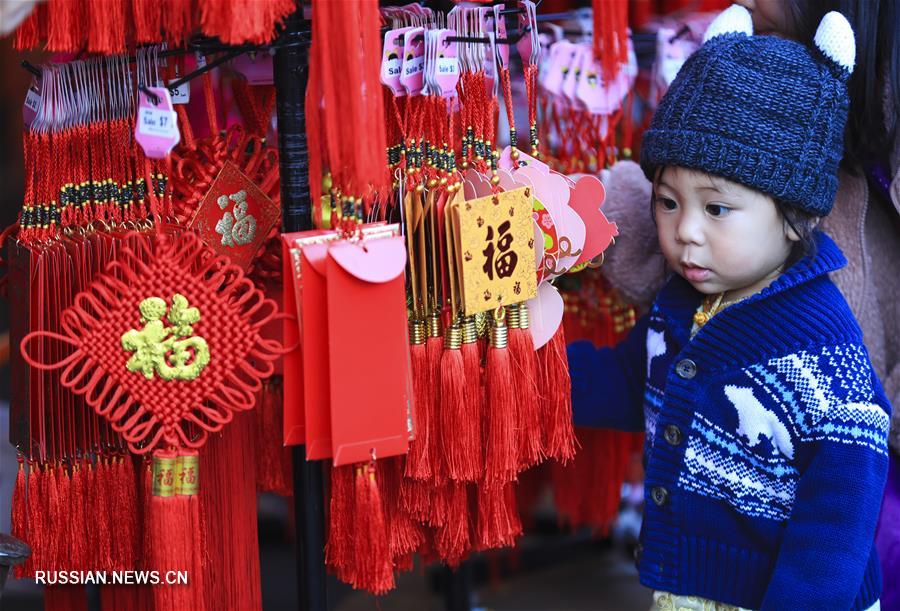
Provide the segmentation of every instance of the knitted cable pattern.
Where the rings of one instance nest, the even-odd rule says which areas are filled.
[[[232,419],[234,412],[252,409],[262,381],[274,372],[274,362],[283,351],[278,342],[262,338],[262,328],[277,315],[277,307],[239,269],[204,245],[194,233],[186,232],[176,236],[161,235],[150,241],[136,233],[127,235],[119,257],[62,313],[62,334],[35,330],[22,339],[21,350],[28,364],[41,370],[61,370],[59,383],[80,395],[123,436],[134,453],[145,453],[160,447],[201,447],[209,432],[216,432]],[[62,344],[65,350],[33,350],[35,340]],[[41,357],[60,359],[41,363]]]

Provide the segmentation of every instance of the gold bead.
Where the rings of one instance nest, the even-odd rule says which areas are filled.
[[[415,190],[420,193],[424,191],[424,187],[421,183],[417,185],[416,184]]]
[[[438,185],[438,181],[433,178],[429,180],[427,184],[429,189],[432,189]]]
[[[515,160],[514,161],[519,159],[519,153],[518,149],[514,148],[513,148],[510,153],[511,159]]]
[[[500,183],[500,179],[499,175],[495,174],[491,177],[491,183],[496,186]]]

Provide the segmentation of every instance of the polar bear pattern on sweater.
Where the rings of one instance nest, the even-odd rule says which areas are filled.
[[[748,437],[750,448],[759,445],[762,436],[768,438],[775,449],[789,459],[794,459],[794,448],[788,430],[776,414],[765,408],[754,395],[752,389],[728,384],[724,389],[726,395],[737,411],[739,420],[737,434]]]

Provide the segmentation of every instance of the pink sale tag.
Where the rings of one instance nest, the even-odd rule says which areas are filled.
[[[159,87],[150,87],[146,89],[156,96],[158,100],[151,100],[144,91],[139,91],[139,102],[137,119],[135,129],[135,138],[149,158],[160,159],[165,158],[180,141],[180,134],[177,123],[177,115],[174,111],[170,94],[167,88]]]

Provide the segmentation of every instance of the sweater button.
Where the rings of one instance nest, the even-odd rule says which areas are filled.
[[[690,379],[694,378],[697,372],[697,366],[695,362],[689,359],[683,359],[676,364],[676,372],[682,379]]]
[[[665,488],[660,486],[656,486],[651,489],[651,497],[654,503],[658,506],[663,506],[667,501],[668,496],[668,492]]]
[[[666,426],[664,432],[664,438],[670,445],[675,446],[679,445],[683,441],[683,436],[681,431],[675,424],[671,424]]]

